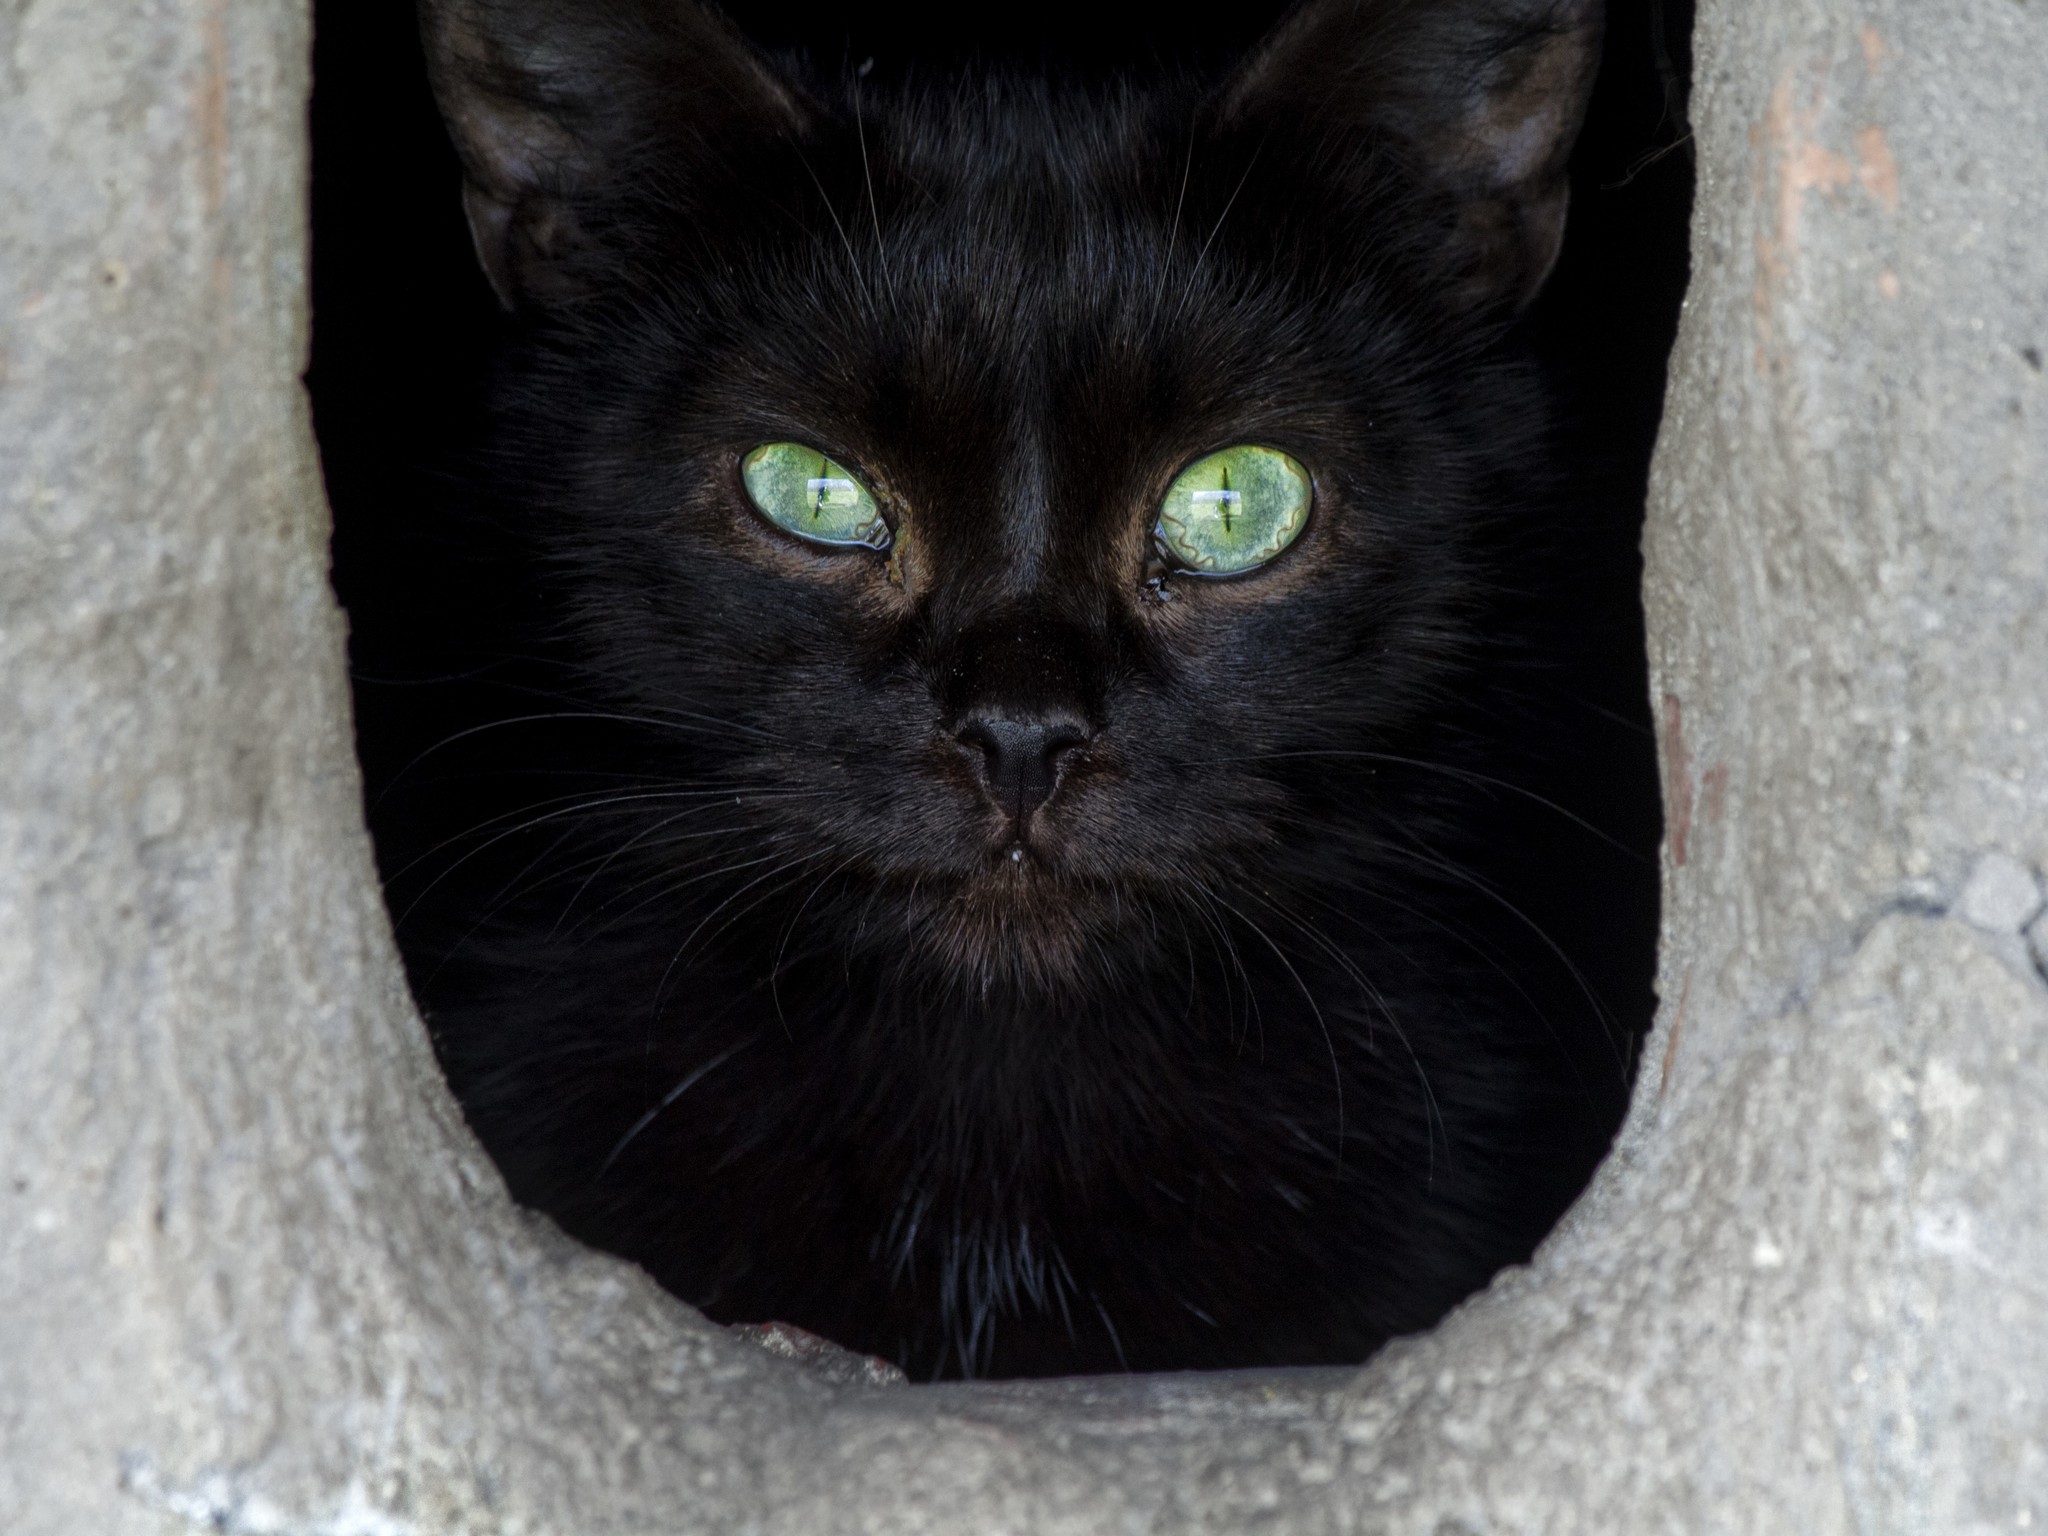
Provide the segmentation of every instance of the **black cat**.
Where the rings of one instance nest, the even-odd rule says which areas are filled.
[[[1001,76],[913,88],[771,64],[689,0],[429,0],[426,42],[479,257],[510,317],[487,443],[443,512],[470,553],[467,655],[435,750],[373,791],[400,935],[451,1081],[517,1194],[722,1319],[790,1321],[932,1376],[1353,1360],[1432,1319],[1543,1235],[1603,1151],[1623,1103],[1634,1036],[1605,1005],[1627,987],[1597,938],[1605,911],[1644,900],[1644,877],[1586,827],[1618,748],[1581,693],[1591,631],[1571,499],[1518,322],[1560,248],[1568,157],[1599,52],[1598,0],[1310,0],[1229,77],[1104,87]]]

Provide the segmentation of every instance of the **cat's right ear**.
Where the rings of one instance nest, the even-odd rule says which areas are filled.
[[[1450,217],[1435,258],[1450,291],[1464,305],[1522,308],[1542,285],[1560,250],[1568,198],[1567,166],[1602,56],[1603,0],[1302,0],[1240,72],[1221,98],[1221,119],[1266,139],[1280,132],[1326,166],[1387,150],[1442,196]]]
[[[574,258],[590,236],[583,215],[614,178],[673,172],[697,155],[729,154],[744,142],[801,135],[808,114],[796,92],[721,19],[691,0],[421,0],[422,34],[434,93],[462,164],[464,207],[480,263],[501,303],[509,310],[550,303],[574,290]]]

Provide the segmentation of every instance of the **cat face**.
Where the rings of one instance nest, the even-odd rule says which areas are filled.
[[[464,156],[478,254],[522,331],[500,433],[508,485],[553,577],[556,622],[619,710],[678,721],[666,771],[730,796],[752,846],[704,905],[813,892],[838,941],[937,987],[1059,995],[1146,971],[1186,947],[1185,915],[1359,868],[1414,805],[1381,795],[1374,765],[1414,753],[1481,636],[1498,523],[1523,505],[1535,411],[1493,340],[1550,267],[1562,221],[1562,171],[1596,46],[1588,6],[1309,6],[1228,84],[1074,95],[1017,86],[926,96],[827,89],[771,70],[703,14],[679,5],[615,5],[552,18],[540,4],[448,4],[429,27],[440,92]],[[1239,490],[1200,465],[1238,465]],[[801,909],[782,942],[806,945]]]

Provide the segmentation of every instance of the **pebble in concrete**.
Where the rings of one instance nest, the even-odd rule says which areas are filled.
[[[1969,923],[1988,932],[2007,935],[2019,934],[2043,909],[2041,889],[2032,871],[2010,855],[1994,852],[1980,857],[1958,899],[1956,911]]]

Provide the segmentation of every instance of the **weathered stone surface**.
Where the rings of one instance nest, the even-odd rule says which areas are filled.
[[[1648,595],[1669,804],[1662,1020],[1621,1148],[1537,1262],[1362,1370],[935,1388],[835,1386],[732,1336],[514,1212],[447,1101],[400,983],[357,809],[338,616],[324,584],[324,518],[303,402],[305,14],[280,0],[0,0],[0,941],[0,1508],[22,1533],[903,1532],[1987,1531],[2048,1522],[2048,991],[2019,937],[2011,869],[2048,869],[2048,245],[2038,235],[2048,7],[2014,0],[1702,0],[1696,262],[1650,514]]]

